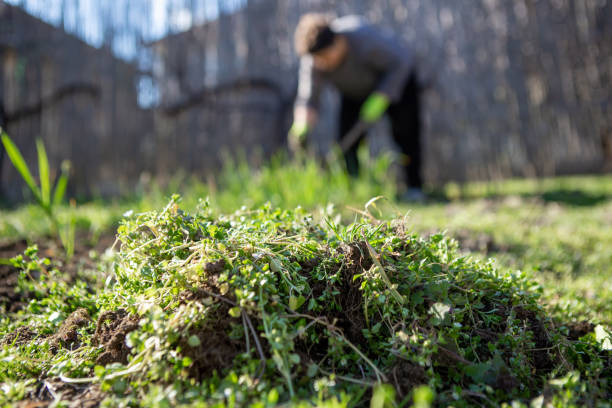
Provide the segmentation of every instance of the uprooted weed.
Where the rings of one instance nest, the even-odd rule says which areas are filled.
[[[390,384],[398,401],[408,401],[417,385],[426,384],[435,391],[437,406],[498,405],[505,402],[527,403],[536,398],[558,406],[573,402],[592,404],[610,399],[611,356],[589,327],[573,328],[548,319],[539,303],[539,289],[522,274],[498,271],[493,266],[460,256],[453,242],[438,234],[426,239],[405,233],[400,221],[385,223],[366,221],[342,227],[329,222],[318,224],[302,210],[284,211],[267,207],[252,211],[244,210],[228,216],[216,216],[205,204],[195,216],[182,212],[175,197],[163,211],[141,214],[125,220],[118,233],[122,244],[113,269],[89,313],[97,319],[96,329],[81,329],[75,342],[57,343],[65,349],[64,359],[50,355],[37,377],[39,382],[57,376],[69,383],[98,383],[112,405],[172,406],[200,401],[232,405],[258,404],[264,406],[299,400],[317,404],[338,400],[343,404],[366,405],[376,384]],[[48,344],[44,337],[34,341],[18,335],[25,340],[4,353],[24,354],[33,343]],[[0,368],[15,381],[24,381],[13,360]],[[44,316],[43,299],[31,303],[28,310]],[[41,322],[33,312],[30,320]]]

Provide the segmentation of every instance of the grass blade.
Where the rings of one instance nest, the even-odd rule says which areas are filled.
[[[405,300],[393,286],[384,269],[380,261],[379,256],[374,249],[370,244],[364,237],[364,241],[366,245],[371,258],[372,258],[374,265],[377,269],[384,281],[387,285],[389,289],[391,294],[397,302],[401,305],[405,304]]]
[[[36,139],[36,145],[38,156],[39,175],[40,183],[41,198],[45,206],[50,206],[51,202],[51,194],[50,175],[48,158],[44,144],[41,139]]]
[[[70,162],[66,161],[62,163],[61,169],[62,168],[60,176],[55,187],[52,204],[55,206],[60,205],[65,195],[66,190],[68,181],[70,165]]]
[[[21,153],[17,147],[6,133],[2,133],[1,139],[10,160],[31,190],[38,202],[43,204],[39,188],[36,184],[28,167]]]

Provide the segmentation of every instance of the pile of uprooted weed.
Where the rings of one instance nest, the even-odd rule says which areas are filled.
[[[572,402],[593,404],[611,399],[611,357],[588,323],[581,327],[550,321],[538,303],[538,289],[522,274],[496,271],[491,264],[483,264],[458,255],[453,243],[438,234],[425,239],[406,233],[402,221],[384,223],[366,219],[343,228],[330,221],[318,223],[301,210],[284,211],[267,207],[252,211],[243,210],[228,216],[215,216],[205,204],[194,216],[179,210],[176,196],[164,210],[127,217],[119,229],[120,248],[103,288],[96,293],[83,286],[59,284],[34,253],[32,262],[21,261],[25,270],[44,268],[33,290],[38,296],[10,322],[3,321],[4,336],[0,367],[3,385],[0,400],[67,401],[92,407],[104,400],[107,405],[170,406],[200,404],[271,406],[286,403],[338,406],[369,404],[374,389],[384,398],[407,403],[418,385],[428,385],[434,392],[436,406],[492,406],[511,401],[550,403],[559,407]]]

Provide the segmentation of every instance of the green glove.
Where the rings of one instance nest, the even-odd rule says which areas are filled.
[[[306,138],[309,131],[309,125],[305,122],[299,121],[295,121],[292,125],[289,132],[289,145],[292,150],[296,150],[299,146],[303,148],[306,144]]]
[[[385,95],[379,92],[374,92],[369,96],[363,104],[360,111],[360,117],[364,122],[369,123],[373,123],[379,120],[385,112],[389,106],[390,102],[389,98]]]

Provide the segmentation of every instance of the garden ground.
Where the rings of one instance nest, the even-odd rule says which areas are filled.
[[[214,244],[224,248],[229,245],[221,231],[231,235],[236,227],[230,223],[238,220],[264,222],[267,218],[274,219],[274,208],[291,209],[301,205],[310,219],[308,228],[321,228],[321,236],[316,239],[306,234],[303,239],[312,239],[316,246],[316,256],[328,256],[332,259],[354,257],[355,243],[369,241],[375,254],[387,248],[375,239],[377,226],[384,225],[386,220],[401,220],[403,231],[384,236],[415,242],[415,250],[422,261],[432,262],[432,256],[423,249],[429,245],[435,248],[435,257],[441,256],[438,252],[442,250],[439,232],[443,232],[458,242],[458,253],[452,252],[454,259],[472,259],[476,266],[469,266],[479,273],[470,277],[475,279],[469,287],[447,277],[458,289],[472,291],[479,286],[482,293],[488,293],[488,267],[500,271],[497,276],[507,276],[509,281],[496,281],[499,285],[512,281],[515,287],[499,291],[499,307],[490,310],[502,310],[503,319],[515,318],[531,329],[536,337],[545,327],[571,340],[587,337],[601,338],[601,332],[612,325],[612,176],[569,177],[540,180],[514,180],[491,183],[472,183],[460,186],[452,184],[431,192],[432,201],[422,205],[400,204],[386,198],[394,196],[393,186],[387,178],[388,161],[384,158],[368,163],[367,169],[359,180],[349,180],[338,167],[322,170],[313,162],[286,164],[275,162],[255,173],[244,166],[240,166],[224,173],[217,182],[202,183],[184,178],[173,179],[162,189],[153,184],[142,184],[138,196],[114,202],[91,201],[79,204],[75,210],[67,206],[59,209],[60,216],[75,216],[78,230],[75,255],[70,259],[64,259],[62,247],[50,234],[51,226],[47,224],[43,212],[37,207],[28,205],[15,209],[3,211],[0,217],[0,234],[4,243],[0,247],[0,276],[4,279],[0,292],[0,300],[8,314],[0,321],[0,335],[4,336],[1,369],[3,388],[0,392],[2,402],[32,397],[33,388],[50,401],[64,391],[65,399],[76,392],[73,384],[72,388],[56,378],[90,377],[95,365],[98,388],[86,387],[77,395],[81,400],[89,398],[97,404],[110,385],[121,395],[128,385],[110,379],[129,377],[130,373],[122,375],[121,371],[134,369],[134,358],[130,365],[104,369],[106,361],[128,364],[127,353],[123,345],[127,337],[135,350],[142,346],[137,338],[127,336],[138,325],[132,313],[143,298],[160,296],[159,301],[175,311],[176,304],[191,299],[209,299],[200,304],[206,307],[211,298],[206,292],[176,293],[178,297],[164,300],[161,293],[171,287],[182,291],[194,284],[161,285],[159,293],[135,285],[133,264],[152,262],[160,253],[141,247],[157,235],[156,230],[160,230],[161,214],[168,214],[168,192],[181,192],[183,197],[179,208],[191,217],[203,211],[207,215],[200,221],[209,222],[223,214],[231,214],[238,210],[237,215],[227,215],[230,224],[216,225],[211,234]],[[512,399],[528,402],[538,396],[537,388],[543,397],[547,388],[542,382],[512,393],[497,394],[478,388],[474,384],[481,382],[492,365],[496,367],[496,381],[506,384],[502,389],[512,389],[515,382],[525,382],[529,375],[517,371],[504,353],[501,341],[491,342],[501,353],[468,347],[459,341],[459,349],[447,348],[446,358],[477,360],[476,352],[487,356],[480,355],[483,370],[475,372],[475,368],[459,370],[433,358],[422,353],[411,355],[412,363],[419,362],[421,368],[430,366],[432,372],[419,371],[422,383],[431,385],[438,392],[437,403],[455,401],[456,406],[463,403],[487,405],[489,399],[498,402]],[[323,358],[322,345],[314,348],[320,351],[305,355],[300,355],[276,346],[270,340],[270,332],[251,336],[252,342],[265,338],[269,341],[258,351],[272,356],[281,380],[279,384],[269,379],[268,402],[285,398],[301,398],[312,401],[307,395],[300,395],[297,390],[291,390],[294,385],[300,391],[300,384],[291,384],[298,374],[283,376],[282,367],[299,367],[307,359]],[[601,387],[609,386],[610,356],[601,358],[598,377],[589,377],[582,373],[582,381],[576,378],[591,362],[568,363],[573,370],[552,369],[546,373],[551,378],[563,374],[564,384],[572,384],[575,400],[585,404],[603,404],[607,394]],[[206,377],[212,372],[201,362],[223,353],[232,356],[237,354],[226,348],[219,353],[209,354],[210,344],[206,348],[196,343],[212,334],[196,324],[204,333],[186,329],[186,338],[173,339],[169,344],[179,344],[178,349],[194,348],[194,352],[180,362],[187,364],[185,376],[181,377],[182,368],[178,368],[177,378],[189,379]],[[260,314],[240,311],[251,308],[245,288],[245,294],[229,299],[233,307],[222,306],[214,313],[231,312],[239,298],[244,295],[245,299],[235,318],[244,322],[250,328],[249,319],[255,320],[256,331],[267,320]],[[288,289],[286,300],[292,311],[307,315],[300,307],[317,293],[317,298],[325,294],[317,292],[317,282],[307,279],[303,284],[313,290],[301,296],[296,288]],[[311,268],[303,248],[298,246],[283,255],[280,270],[296,262],[300,266],[295,271],[295,279],[305,276],[303,271]],[[351,336],[348,324],[342,331],[348,340],[362,344],[373,344],[371,340],[379,335],[369,323],[360,322],[364,330]],[[414,375],[415,366],[393,366],[393,362],[376,360],[376,364],[367,364],[360,369],[367,372],[362,377],[369,380],[378,377],[376,366],[392,365],[396,371],[409,370]],[[21,265],[30,270],[30,275],[19,274],[7,259],[22,253],[32,243],[38,244],[38,252],[30,251]],[[381,269],[396,268],[412,271],[414,267],[397,259],[403,248],[390,247],[389,264],[381,265]],[[400,289],[408,282],[396,281],[386,289],[361,287],[377,299],[384,296],[393,297],[393,287]],[[295,230],[295,237],[306,233],[294,225],[303,215],[284,215],[279,222],[282,228]],[[339,376],[354,377],[356,373],[340,369],[344,363],[340,360],[329,366],[317,361],[321,373],[332,369]],[[72,358],[82,358],[81,364],[72,365],[53,352],[62,348],[76,349]],[[329,319],[325,321],[318,335],[331,337],[326,347],[332,348],[332,339],[338,333]],[[485,319],[473,322],[481,332],[482,338],[500,329]],[[371,239],[365,241],[357,232],[350,233],[347,226],[354,222],[371,232]],[[402,312],[385,303],[387,318],[380,322],[395,322]],[[115,241],[115,232],[119,223],[123,223],[120,240],[114,245],[114,249],[122,248],[119,258],[108,250]],[[424,289],[425,304],[430,308],[446,310],[445,302],[426,302],[433,294]],[[459,326],[466,324],[456,312],[453,316],[456,334],[449,331],[447,335],[461,335]],[[337,349],[344,350],[349,361],[360,361],[359,353],[346,351],[350,341]],[[157,259],[158,263],[176,261],[177,257],[185,261],[193,254],[187,253],[178,256],[175,252],[170,258]],[[46,346],[30,359],[25,353],[42,340]],[[331,289],[339,291],[353,291],[350,282],[339,281],[338,286],[331,285]],[[185,229],[196,228],[174,211],[171,223],[186,222]],[[539,368],[536,355],[524,355],[523,363]],[[45,387],[48,391],[40,390],[41,385],[28,379],[39,377],[43,372],[47,378]],[[383,346],[364,346],[369,357],[389,350],[375,348]],[[509,306],[517,296],[530,306],[517,309]],[[185,242],[180,243],[169,238],[168,246],[160,251],[180,248]],[[108,298],[113,291],[124,296],[134,296],[136,300]],[[544,348],[551,348],[551,336],[544,340],[534,340]],[[218,298],[220,285],[203,286]],[[439,327],[442,323],[422,320],[422,327]],[[587,390],[601,396],[599,400],[584,399]],[[158,390],[150,387],[146,397],[153,401]],[[262,252],[270,268],[275,268],[268,252]],[[410,313],[417,313],[421,300],[411,298],[416,304]],[[110,347],[105,358],[100,352],[100,346]],[[351,309],[351,305],[338,301],[340,309]],[[228,361],[221,361],[214,368],[229,367]],[[57,275],[53,275],[52,268],[44,258],[50,259],[50,264],[56,266]],[[142,225],[151,230],[140,237]],[[480,304],[476,294],[468,303]],[[254,243],[270,238],[257,235]],[[41,365],[39,359],[49,358],[50,363]],[[300,330],[312,329],[311,325],[304,323]],[[274,309],[264,308],[267,313],[281,313]],[[305,365],[305,374],[312,374],[310,366]],[[109,346],[113,339],[117,343],[117,350]],[[205,263],[210,269],[214,263],[211,258]],[[433,279],[440,270],[429,270]],[[440,264],[452,265],[454,261],[448,259]],[[253,363],[243,356],[245,367]],[[247,347],[252,347],[255,355],[257,347],[248,346],[249,337],[247,329]],[[243,347],[242,342],[225,347]],[[367,254],[370,249],[366,246],[359,249]],[[198,237],[194,235],[192,244],[197,246]],[[318,387],[322,390],[330,387],[322,383]],[[396,386],[394,391],[402,393],[401,386]],[[371,269],[373,261],[369,262],[364,268]],[[388,381],[389,372],[381,368]],[[335,270],[334,263],[330,260],[330,270]],[[551,327],[545,326],[544,321],[554,323]],[[260,298],[263,294],[253,292],[253,296]],[[425,308],[421,315],[431,316]],[[451,375],[454,369],[461,373],[456,376]],[[32,282],[44,282],[42,288]],[[151,325],[158,320],[159,316],[150,321]],[[354,392],[354,389],[346,388],[345,392]],[[407,397],[415,397],[406,390]],[[343,320],[334,312],[335,319]],[[82,342],[86,347],[75,347]],[[263,207],[259,213],[252,210]],[[373,260],[377,257],[370,254],[369,259]],[[65,288],[58,282],[67,282]],[[171,366],[176,367],[177,362],[173,360]],[[202,273],[210,275],[204,267]],[[433,367],[446,367],[442,371]],[[133,379],[130,386],[134,387],[136,383]],[[248,287],[247,282],[241,282],[244,287]],[[199,349],[205,358],[197,354]],[[256,364],[253,373],[259,371]],[[427,276],[424,268],[420,273]],[[55,278],[44,277],[47,273]],[[443,321],[446,313],[439,316]],[[371,197],[382,197],[372,201]],[[123,282],[119,276],[125,274]],[[283,363],[281,357],[289,359]],[[451,383],[460,390],[450,387]],[[356,307],[363,308],[363,302]],[[200,367],[194,372],[194,365]],[[149,365],[149,372],[155,371]],[[338,239],[341,235],[348,239]],[[280,357],[274,358],[276,351]],[[367,343],[362,336],[369,338]],[[364,294],[364,299],[371,299]],[[285,296],[281,293],[274,296]]]

